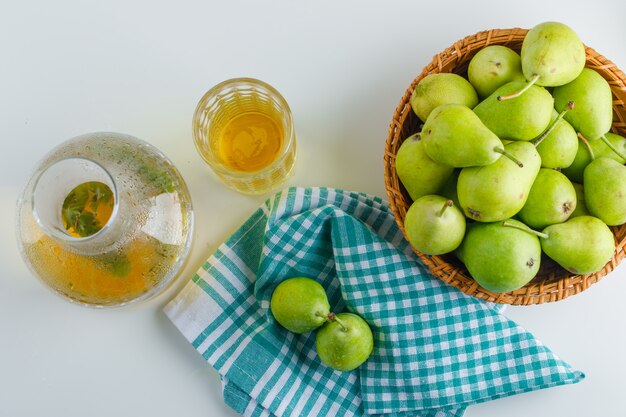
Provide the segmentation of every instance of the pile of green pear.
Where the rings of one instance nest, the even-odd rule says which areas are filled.
[[[316,335],[316,350],[321,361],[331,368],[342,371],[349,371],[357,368],[367,360],[373,351],[373,337],[370,327],[364,319],[354,313],[346,312],[336,314],[330,311],[330,307],[324,287],[313,279],[305,277],[295,277],[284,280],[274,289],[270,302],[270,309],[277,322],[289,331],[299,334],[304,334],[319,328]]]
[[[399,178],[412,200],[404,220],[405,235],[414,248],[426,255],[440,255],[453,252],[465,265],[469,273],[483,288],[495,292],[509,292],[523,287],[537,275],[544,254],[573,274],[589,274],[601,270],[612,257],[615,250],[615,239],[610,227],[626,223],[626,139],[609,131],[613,121],[612,93],[608,83],[599,73],[585,66],[585,47],[575,32],[561,22],[544,22],[532,28],[524,38],[520,53],[501,45],[487,46],[476,53],[469,63],[467,78],[453,73],[432,73],[421,79],[411,95],[411,107],[422,123],[420,131],[405,139],[397,152],[395,166]]]

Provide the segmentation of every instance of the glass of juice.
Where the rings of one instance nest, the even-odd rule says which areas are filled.
[[[286,180],[292,173],[296,155],[296,142],[292,114],[286,101],[278,91],[263,81],[251,78],[237,78],[225,81],[215,86],[204,95],[198,104],[193,119],[193,134],[196,147],[201,156],[228,187],[246,194],[262,194],[274,189]]]

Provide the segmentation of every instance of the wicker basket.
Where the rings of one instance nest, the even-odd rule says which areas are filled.
[[[412,82],[402,98],[393,116],[386,143],[384,159],[386,188],[389,201],[397,223],[404,234],[404,218],[412,200],[398,179],[395,167],[395,155],[400,145],[408,136],[417,131],[420,121],[411,109],[410,98],[414,88],[421,79],[430,73],[451,72],[466,76],[469,62],[475,53],[485,46],[494,44],[507,46],[519,52],[524,38],[528,30],[519,28],[497,29],[479,32],[457,42],[434,57],[417,78]],[[613,257],[600,271],[587,275],[573,275],[545,256],[542,260],[542,266],[537,276],[523,288],[507,293],[496,293],[488,291],[478,285],[471,277],[462,263],[450,254],[442,256],[427,256],[415,250],[422,260],[430,269],[434,275],[459,289],[465,293],[487,301],[517,305],[538,304],[557,301],[581,292],[593,285],[614,269],[625,256],[624,248],[626,240],[626,225],[612,228],[616,241],[617,247]],[[587,60],[586,66],[597,71],[609,82],[614,96],[613,106],[614,114],[612,131],[623,136],[626,135],[626,75],[609,60],[587,46],[586,50]]]

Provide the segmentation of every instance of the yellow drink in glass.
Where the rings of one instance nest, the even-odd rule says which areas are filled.
[[[193,120],[193,131],[196,148],[202,157],[227,186],[245,194],[263,194],[275,188],[286,180],[291,174],[295,161],[296,149],[295,134],[291,112],[284,98],[272,87],[261,81],[249,78],[239,78],[222,82],[207,92],[198,104]]]

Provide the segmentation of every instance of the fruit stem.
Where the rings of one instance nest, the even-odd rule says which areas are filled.
[[[539,78],[539,74],[534,74],[532,79],[528,81],[526,85],[522,88],[516,92],[508,95],[502,96],[498,96],[497,99],[499,101],[503,101],[519,97],[521,95],[537,82]]]
[[[600,138],[611,150],[621,158],[626,160],[626,156],[625,156],[621,153],[619,151],[606,137],[605,135],[602,135]]]
[[[583,143],[587,149],[590,155],[592,161],[595,160],[595,155],[592,148],[591,147],[588,140],[581,134],[583,133],[578,132],[578,134],[577,134],[579,138]]]
[[[540,136],[530,142],[536,147],[555,129],[556,125],[564,116],[568,111],[574,109],[574,101],[569,101],[567,107],[560,112],[557,117],[546,129]]]
[[[501,154],[509,159],[515,163],[521,168],[524,166],[522,162],[509,153],[505,151],[505,149],[500,147],[496,147],[495,146],[494,151]]]
[[[340,326],[343,332],[347,332],[349,330],[348,329],[343,322],[339,319],[337,317],[335,313],[332,312],[328,314],[327,319],[328,321],[333,322],[337,322]]]
[[[544,239],[548,239],[549,235],[532,229],[528,227],[523,227],[516,224],[510,223],[505,220],[505,221],[502,222],[502,226],[514,228],[520,230],[537,235],[539,237]]]
[[[453,200],[447,200],[444,204],[442,208],[438,214],[438,217],[442,217],[447,208],[453,206],[454,203]]]

